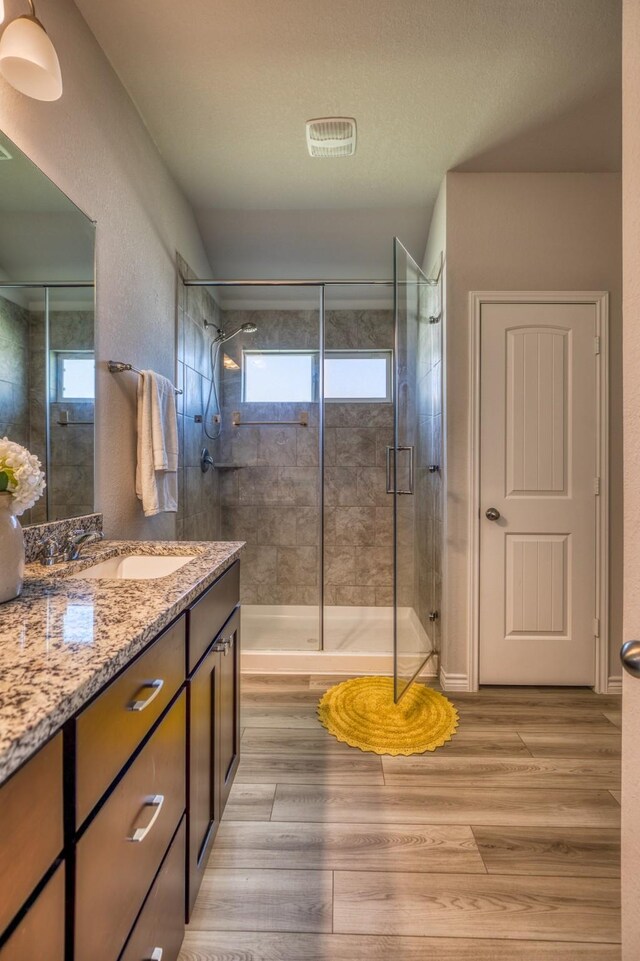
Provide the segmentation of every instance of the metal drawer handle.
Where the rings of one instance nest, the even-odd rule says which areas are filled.
[[[160,947],[155,947],[153,950],[149,959],[149,961],[162,961],[163,953],[163,949]]]
[[[133,701],[129,706],[129,710],[139,712],[144,710],[158,695],[164,684],[164,679],[158,678],[145,683],[141,686],[144,688],[152,688],[151,694],[146,699]]]
[[[155,810],[148,824],[143,828],[137,828],[128,840],[135,842],[142,842],[148,834],[159,816],[165,800],[165,795],[157,795],[151,796],[145,801],[145,806],[154,806]]]

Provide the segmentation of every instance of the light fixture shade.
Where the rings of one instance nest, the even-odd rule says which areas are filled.
[[[62,79],[59,61],[54,46],[39,21],[32,17],[23,16],[11,21],[5,29],[0,40],[0,73],[15,89],[32,98],[44,101],[53,101],[59,99],[62,94]]]
[[[4,20],[5,13],[4,6],[4,0],[0,0],[0,25]]]

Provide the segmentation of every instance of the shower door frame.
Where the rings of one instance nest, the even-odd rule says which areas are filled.
[[[318,597],[319,611],[319,652],[324,652],[325,593],[324,589],[325,573],[324,525],[325,505],[324,491],[325,481],[325,409],[324,386],[326,287],[387,287],[395,290],[397,284],[394,279],[330,279],[273,279],[269,280],[249,279],[191,279],[180,277],[181,282],[186,287],[229,288],[313,288],[318,290],[319,300],[319,394],[318,398],[319,460],[318,469],[320,482],[319,501],[319,593]],[[398,554],[395,497],[394,493],[394,527],[393,550],[394,592],[393,642],[394,674],[397,655],[397,582]],[[394,357],[392,367],[392,391],[394,410],[394,443],[397,447],[397,364],[398,322],[396,300],[394,296]],[[438,286],[439,276],[434,280],[424,279],[429,285]],[[407,684],[403,691],[407,690],[411,684]],[[394,467],[394,489],[396,484]]]

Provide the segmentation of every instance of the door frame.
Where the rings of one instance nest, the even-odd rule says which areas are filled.
[[[469,297],[470,342],[469,361],[470,392],[469,397],[469,558],[468,603],[470,613],[468,647],[469,691],[479,690],[480,592],[480,417],[481,375],[481,309],[484,304],[514,303],[519,304],[590,304],[596,308],[596,335],[599,339],[599,353],[601,360],[596,369],[596,447],[600,481],[600,494],[596,499],[596,610],[594,617],[599,618],[599,634],[596,638],[596,654],[594,692],[603,693],[608,691],[609,637],[609,340],[609,293],[602,291],[470,291]]]

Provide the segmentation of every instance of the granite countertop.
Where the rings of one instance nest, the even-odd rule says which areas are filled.
[[[165,542],[105,541],[86,549],[80,560],[46,568],[37,563],[27,565],[23,593],[19,598],[0,605],[0,784],[68,719],[240,556],[243,542]],[[193,555],[193,559],[176,572],[156,579],[130,580],[68,578],[73,574],[110,557],[127,553],[165,555]]]

